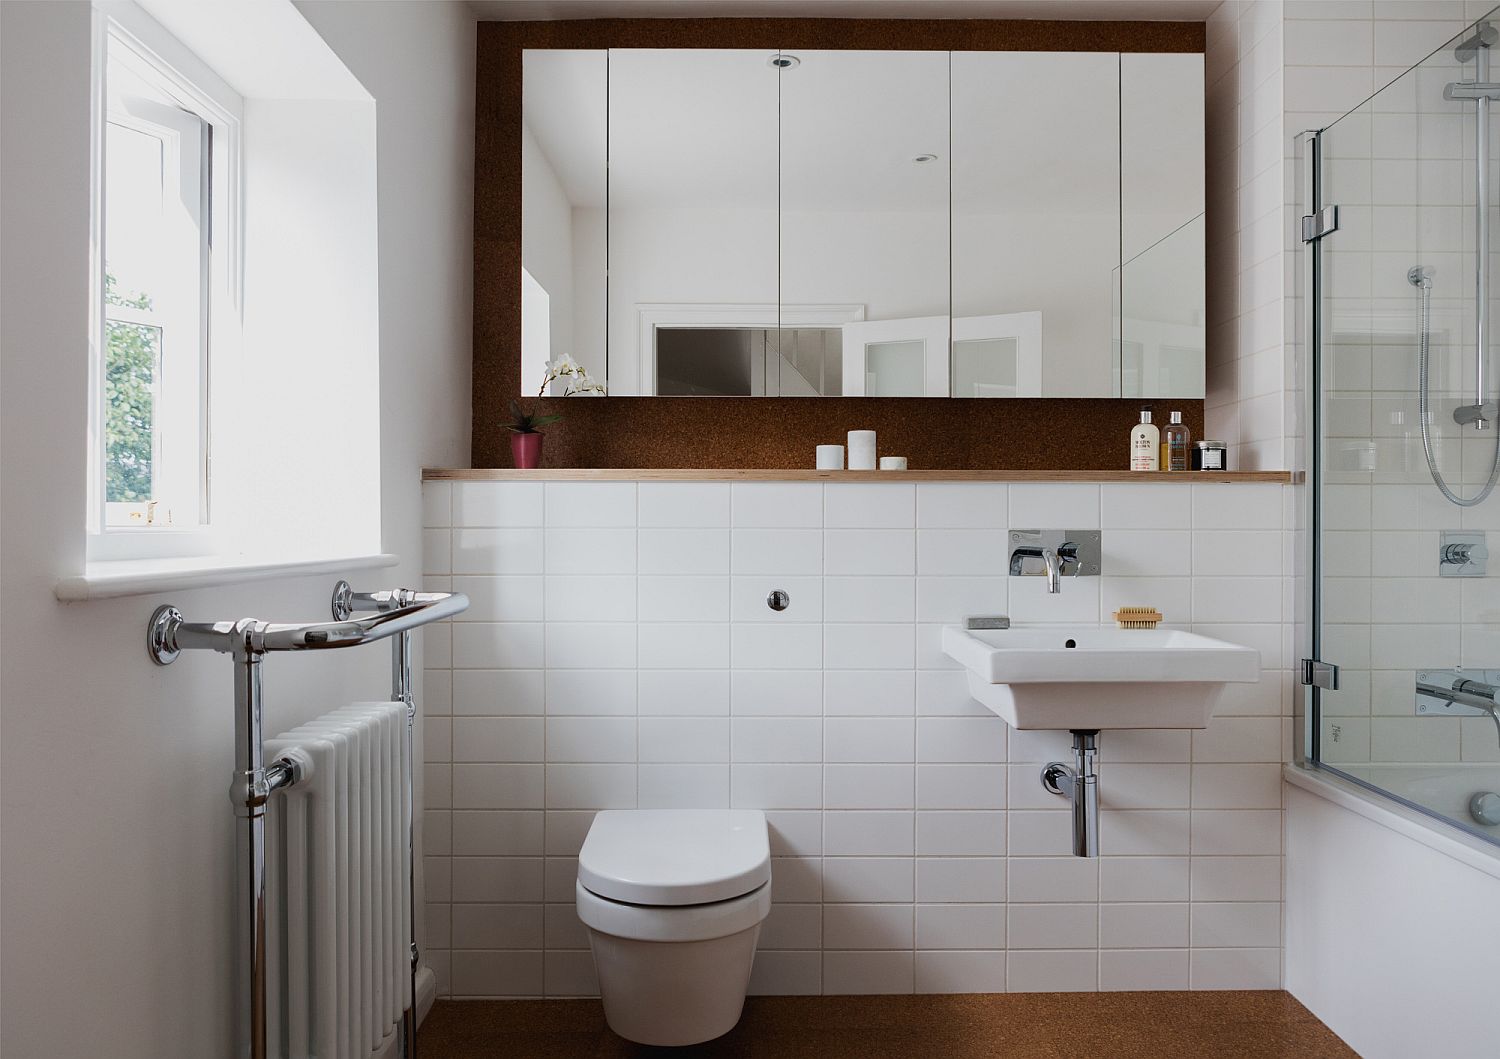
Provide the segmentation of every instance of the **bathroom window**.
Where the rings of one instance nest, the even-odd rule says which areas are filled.
[[[108,4],[100,8],[96,50],[96,106],[91,404],[90,559],[163,557],[212,551],[213,499],[210,474],[215,375],[237,330],[233,227],[239,100],[177,41],[133,5]]]

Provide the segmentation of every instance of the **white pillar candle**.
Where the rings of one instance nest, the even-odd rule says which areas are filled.
[[[876,432],[869,430],[856,430],[848,432],[848,469],[853,470],[875,470],[877,466],[876,451]]]
[[[817,445],[816,450],[816,468],[820,470],[842,470],[844,466],[844,445]]]
[[[907,458],[903,456],[883,456],[879,458],[879,469],[893,471],[904,471],[908,469],[907,462]]]

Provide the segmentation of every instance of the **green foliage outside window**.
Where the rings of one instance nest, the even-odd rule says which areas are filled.
[[[156,366],[160,357],[161,330],[157,327],[107,318],[104,393],[105,402],[106,498],[108,502],[144,502],[152,499],[153,444],[153,389]],[[105,305],[147,310],[153,308],[150,298],[143,293],[131,298],[118,292],[114,275],[105,273]]]

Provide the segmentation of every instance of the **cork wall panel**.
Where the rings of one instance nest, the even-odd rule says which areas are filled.
[[[477,46],[474,227],[473,460],[476,467],[509,467],[508,402],[519,394],[521,227],[522,50],[529,48],[703,48],[1202,52],[1205,43],[1202,23],[969,20],[663,19],[480,23]],[[1195,437],[1202,437],[1203,401],[1142,402],[1134,399],[750,398],[608,397],[534,400],[544,411],[565,414],[564,421],[549,428],[545,462],[552,467],[650,467],[794,468],[810,466],[815,444],[841,442],[849,429],[876,429],[882,453],[907,455],[913,468],[1071,469],[1100,470],[1124,467],[1128,429],[1148,405],[1164,423],[1168,408],[1181,410]]]

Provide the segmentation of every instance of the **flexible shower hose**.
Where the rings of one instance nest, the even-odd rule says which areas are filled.
[[[1462,507],[1474,507],[1490,496],[1500,478],[1500,424],[1496,424],[1495,452],[1488,480],[1480,493],[1471,498],[1461,497],[1448,486],[1436,463],[1430,432],[1429,419],[1430,394],[1429,389],[1431,279],[1424,277],[1412,279],[1421,293],[1421,322],[1419,340],[1419,421],[1424,454],[1431,476],[1438,489],[1450,502]],[[1496,715],[1496,724],[1500,729],[1500,715]],[[1460,445],[1460,462],[1462,462],[1462,449]]]

